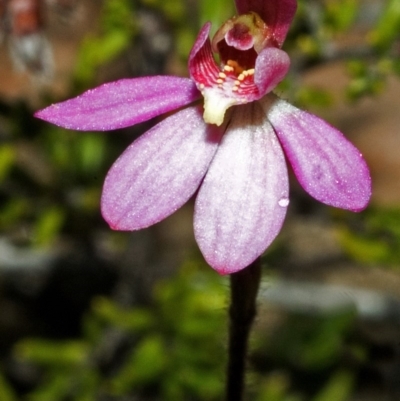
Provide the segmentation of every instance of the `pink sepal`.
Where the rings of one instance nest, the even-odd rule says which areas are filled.
[[[192,196],[199,186],[207,170],[217,148],[223,131],[217,127],[205,124],[202,117],[202,111],[197,107],[190,107],[170,116],[133,142],[112,166],[105,180],[101,202],[102,215],[113,229],[122,230],[138,230],[159,222],[177,210]]]
[[[294,17],[297,7],[297,0],[235,0],[237,10],[239,14],[244,14],[254,10],[263,20],[271,30],[276,42],[277,46],[281,47],[285,39],[291,23]]]
[[[127,127],[150,119],[167,112],[189,104],[201,96],[192,80],[184,78],[169,76],[153,76],[140,78],[126,79],[104,84],[94,89],[88,91],[77,97],[50,106],[35,113],[36,117],[65,128],[86,131],[104,131]]]
[[[263,103],[269,119],[275,130],[297,178],[305,190],[316,199],[324,203],[336,207],[356,211],[364,209],[368,204],[371,194],[371,180],[367,165],[360,152],[336,129],[317,116],[301,110],[280,99],[276,100],[273,105],[266,99]]]
[[[266,119],[261,107],[256,102],[232,109],[232,118],[197,196],[195,207],[194,227],[196,240],[207,262],[221,274],[230,274],[245,268],[264,252],[278,234],[283,223],[288,205],[288,180],[286,164],[282,150],[271,125]]]

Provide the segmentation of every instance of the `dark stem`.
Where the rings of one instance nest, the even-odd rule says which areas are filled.
[[[256,299],[261,277],[261,264],[259,258],[246,268],[230,276],[231,294],[231,303],[229,311],[229,334],[228,357],[226,397],[226,401],[242,401],[243,397],[247,349],[249,334],[256,312]]]

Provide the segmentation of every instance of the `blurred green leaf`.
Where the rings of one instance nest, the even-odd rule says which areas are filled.
[[[91,82],[98,67],[113,59],[125,49],[126,49],[131,40],[124,32],[111,32],[107,36],[100,38],[93,36],[88,36],[82,43],[75,69],[75,76],[78,82]]]
[[[335,364],[341,356],[342,345],[346,334],[353,326],[354,319],[354,315],[353,311],[341,311],[334,314],[325,316],[311,316],[304,314],[291,314],[283,326],[267,342],[265,353],[278,361],[288,363],[298,369],[315,371],[327,368]]]
[[[234,2],[230,0],[221,0],[217,1],[213,0],[203,0],[199,2],[200,12],[200,20],[202,24],[208,21],[212,23],[212,28],[214,33],[226,21],[236,14],[236,10],[234,8]]]
[[[333,98],[330,92],[324,89],[319,88],[317,87],[303,86],[296,92],[296,102],[299,106],[310,107],[314,107],[325,108],[333,105]]]
[[[103,6],[103,8],[100,19],[100,24],[102,31],[99,36],[88,36],[83,42],[81,46],[75,68],[75,78],[78,84],[86,86],[90,84],[98,67],[113,59],[127,48],[136,32],[133,15],[133,3],[128,0],[105,0]]]
[[[122,328],[126,330],[138,332],[151,329],[155,324],[155,316],[148,310],[141,308],[137,308],[126,310],[124,310],[110,299],[102,297],[98,297],[93,301],[92,306],[94,312],[97,317],[111,325]]]
[[[350,60],[346,63],[346,67],[347,71],[352,77],[357,78],[362,77],[366,75],[368,71],[368,66],[366,61],[365,60],[361,60],[353,59],[354,60]]]
[[[4,145],[0,145],[0,183],[5,179],[13,165],[15,160],[15,149],[13,145],[9,144],[2,144]]]
[[[78,139],[75,143],[75,149],[78,157],[75,161],[80,169],[81,173],[87,176],[92,176],[98,172],[101,166],[104,159],[104,156],[107,150],[106,139],[105,135],[93,134],[81,134]]]
[[[380,241],[378,243],[375,238],[365,238],[360,236],[356,236],[353,232],[346,227],[342,227],[340,230],[340,241],[346,253],[359,262],[364,263],[374,263],[383,261],[390,258],[390,248],[388,243]]]
[[[71,366],[74,367],[81,365],[86,361],[89,349],[87,344],[82,341],[61,341],[53,342],[49,340],[39,339],[25,339],[17,344],[15,350],[17,356],[19,357],[44,366],[65,367]]]
[[[257,399],[256,401],[286,401],[287,397],[286,398],[290,383],[287,376],[282,373],[272,373],[262,382]]]
[[[27,401],[59,401],[64,400],[69,391],[71,387],[71,383],[69,375],[65,375],[60,372],[56,372],[46,379],[36,390],[27,395]]]
[[[187,2],[184,0],[170,0],[167,2],[163,0],[142,0],[145,5],[153,7],[160,10],[171,20],[177,22],[184,20],[186,16],[186,12]]]
[[[0,223],[0,227],[3,229],[14,227],[22,220],[24,216],[28,215],[32,205],[31,204],[28,199],[20,197],[22,198],[15,198],[5,203],[5,204],[0,211],[1,215]]]
[[[400,0],[388,0],[385,5],[384,10],[375,28],[370,35],[370,40],[373,45],[383,50],[388,49],[399,36],[400,28]]]
[[[320,55],[321,51],[321,45],[320,41],[316,38],[309,35],[300,35],[297,37],[296,44],[297,48],[301,50],[304,54],[311,58],[314,58]]]
[[[359,99],[364,96],[369,95],[376,95],[382,92],[384,88],[385,84],[385,77],[375,71],[368,71],[365,75],[351,80],[350,84],[346,87],[346,94],[348,99],[354,101]]]
[[[78,371],[74,378],[76,383],[72,386],[74,395],[73,401],[97,401],[100,387],[100,376],[98,372],[93,369],[89,369],[88,367],[79,371]]]
[[[139,343],[135,347],[127,359],[125,364],[116,377],[111,380],[111,386],[113,393],[120,395],[126,394],[136,386],[145,386],[152,383],[154,384],[161,379],[159,378],[164,372],[168,362],[165,343],[159,335],[152,335],[145,338]]]
[[[345,30],[349,28],[354,21],[359,11],[359,0],[327,0],[326,5],[325,22],[330,29],[334,32],[340,32]]]
[[[354,382],[354,376],[351,372],[347,371],[339,371],[332,376],[326,386],[321,390],[317,396],[313,398],[313,401],[345,401],[349,399],[353,388]]]
[[[62,226],[65,220],[65,211],[61,208],[57,206],[52,206],[42,211],[36,223],[32,234],[33,240],[34,245],[41,247],[45,247],[50,245],[53,243],[61,229]]]
[[[346,225],[342,223],[338,228],[338,237],[343,248],[347,253],[351,257],[359,262],[369,264],[382,264],[395,267],[400,264],[400,227],[398,223],[400,220],[400,209],[396,208],[370,208],[362,214],[362,221],[357,230],[352,230],[352,225]]]
[[[0,373],[0,400],[3,401],[17,401],[17,396],[12,387],[6,380],[3,375],[3,374]]]

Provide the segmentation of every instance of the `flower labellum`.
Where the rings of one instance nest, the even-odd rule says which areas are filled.
[[[221,274],[230,274],[245,268],[264,252],[279,233],[289,204],[289,187],[285,155],[301,185],[314,198],[328,205],[358,212],[366,207],[371,195],[371,182],[368,168],[360,152],[337,130],[316,116],[298,109],[274,95],[272,91],[288,72],[290,62],[289,57],[281,48],[296,10],[296,0],[235,0],[239,15],[229,20],[209,39],[210,24],[206,24],[200,31],[189,56],[190,79],[167,76],[156,76],[122,80],[102,85],[75,98],[48,107],[36,113],[37,117],[66,128],[80,130],[110,130],[132,125],[173,110],[183,108],[159,123],[131,144],[112,166],[105,179],[101,202],[102,215],[112,228],[118,230],[138,230],[159,222],[176,211],[197,192],[194,216],[194,229],[196,240],[207,262]],[[191,104],[204,98],[203,107]]]
[[[204,119],[206,123],[221,125],[223,121],[226,110],[232,106],[248,103],[259,99],[272,90],[284,77],[289,69],[290,61],[286,53],[275,46],[271,46],[271,35],[268,28],[255,11],[233,18],[225,23],[216,33],[211,43],[208,38],[210,24],[206,24],[200,33],[189,57],[189,68],[191,76],[204,98]],[[219,54],[220,67],[214,62],[213,51]]]

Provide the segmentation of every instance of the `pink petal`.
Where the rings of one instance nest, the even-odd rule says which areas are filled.
[[[288,181],[286,165],[282,150],[270,123],[265,119],[264,112],[256,101],[255,103],[237,107],[232,110],[232,119],[197,196],[195,207],[194,227],[196,239],[205,258],[210,265],[221,274],[229,274],[243,269],[256,259],[270,244],[279,232],[283,223],[288,203]]]
[[[188,65],[191,77],[196,83],[201,84],[210,85],[215,84],[216,78],[220,71],[215,62],[212,51],[209,36],[211,25],[210,23],[206,23],[200,31],[190,53]]]
[[[254,82],[258,89],[260,95],[259,98],[274,89],[278,83],[282,81],[289,69],[290,65],[290,59],[286,52],[276,48],[266,48],[261,51],[257,57],[255,67]]]
[[[252,11],[258,14],[272,31],[273,36],[275,39],[278,46],[281,47],[285,39],[291,23],[295,14],[297,6],[297,0],[235,0],[237,9],[239,14],[244,14]]]
[[[206,172],[218,145],[222,132],[214,126],[208,126],[203,122],[200,107],[185,109],[167,118],[132,143],[112,166],[105,180],[101,203],[103,216],[112,228],[120,230],[135,230],[147,227],[164,219],[183,205],[193,194],[197,189]]]
[[[270,99],[266,99],[263,103],[268,114],[268,118],[273,126],[285,152],[301,185],[309,194],[318,200],[329,205],[354,211],[360,211],[366,207],[371,195],[371,181],[367,165],[359,151],[337,130],[316,116],[300,110],[279,98],[271,107]]]
[[[188,104],[200,97],[195,85],[190,79],[170,76],[155,76],[130,79],[126,79],[104,84],[94,89],[90,90],[75,98],[55,104],[37,112],[35,116],[44,120],[65,128],[84,131],[89,130],[105,131],[130,126],[150,119],[154,117]]]

